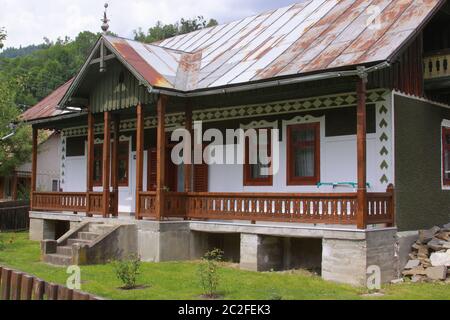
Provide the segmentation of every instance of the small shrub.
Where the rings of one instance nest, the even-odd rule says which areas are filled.
[[[121,261],[113,261],[112,264],[117,277],[124,285],[123,288],[128,290],[136,287],[137,278],[140,273],[139,271],[141,264],[140,257],[136,255],[131,255],[129,258]]]
[[[220,265],[219,265],[222,260],[223,255],[223,251],[217,248],[213,250],[206,253],[203,258],[199,266],[198,271],[199,276],[201,285],[203,289],[203,295],[209,298],[213,298],[217,297],[217,289],[219,284],[220,278],[218,271]]]

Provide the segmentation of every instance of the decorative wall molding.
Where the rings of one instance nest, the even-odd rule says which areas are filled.
[[[61,140],[60,147],[61,152],[60,171],[60,187],[63,191],[64,189],[65,179],[66,159],[67,141],[66,137],[62,136],[60,142]]]
[[[270,122],[265,120],[261,120],[259,121],[253,121],[248,124],[241,124],[240,127],[242,129],[254,129],[267,128],[271,128],[275,129],[278,128],[278,121],[276,121]]]
[[[345,93],[341,94],[321,96],[302,99],[273,102],[262,104],[245,105],[199,110],[193,110],[193,121],[215,122],[238,119],[252,118],[264,116],[286,114],[305,112],[309,111],[348,107],[356,107],[357,97],[356,93]],[[367,98],[367,103],[379,103],[386,102],[389,95],[389,91],[383,89],[368,91]],[[184,122],[184,113],[176,113],[166,115],[166,127],[181,127]],[[67,137],[80,136],[87,136],[87,125],[82,127],[68,128],[63,130],[63,135]],[[129,119],[120,121],[120,131],[132,131],[136,130],[136,119]],[[157,117],[148,117],[144,119],[144,129],[157,128]],[[103,124],[96,124],[94,127],[94,134],[100,134],[103,132]]]
[[[393,137],[392,116],[392,109],[391,100],[387,99],[384,101],[376,103],[376,126],[378,158],[378,170],[380,171],[378,183],[386,187],[391,183],[393,183],[393,158],[392,141]]]

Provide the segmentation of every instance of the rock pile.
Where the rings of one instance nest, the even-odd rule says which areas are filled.
[[[431,281],[450,281],[450,223],[441,227],[434,227],[428,230],[423,230],[419,231],[419,239],[412,245],[412,251],[409,255],[410,259],[404,269],[403,276],[409,278],[414,282]]]

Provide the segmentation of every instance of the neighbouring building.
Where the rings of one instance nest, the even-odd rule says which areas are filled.
[[[136,252],[146,261],[196,259],[213,246],[223,248],[227,257],[249,270],[276,270],[301,267],[317,269],[325,279],[356,284],[366,283],[368,266],[379,266],[384,283],[398,276],[399,265],[397,232],[429,227],[450,221],[450,71],[448,67],[450,43],[450,4],[441,0],[388,0],[382,1],[336,0],[312,0],[150,44],[107,35],[100,37],[77,75],[40,104],[30,110],[31,116],[26,119],[33,127],[35,151],[38,130],[60,131],[59,154],[53,160],[60,168],[60,193],[40,192],[37,174],[41,159],[33,156],[31,234],[33,240],[48,240],[43,248],[47,260],[64,264],[89,262],[103,252]],[[175,143],[169,137],[176,128],[185,128],[191,133],[196,122],[202,122],[203,131],[214,128],[225,134],[226,129],[278,129],[279,171],[262,174],[263,163],[225,164],[187,163],[176,165],[170,156]],[[99,229],[87,225],[105,223],[107,237],[95,238]],[[224,144],[225,154],[236,150],[236,144]],[[264,146],[271,155],[274,147],[271,141]],[[246,146],[243,153],[244,160],[251,156]],[[54,241],[68,230],[70,234]]]
[[[56,132],[49,132],[47,137],[43,142],[39,144],[37,152],[38,163],[36,177],[36,190],[43,192],[59,192],[60,168],[59,161],[56,160],[61,156],[60,147],[60,134]],[[6,201],[22,199],[28,199],[31,189],[31,162],[27,162],[17,167],[11,174],[0,177],[0,201]]]

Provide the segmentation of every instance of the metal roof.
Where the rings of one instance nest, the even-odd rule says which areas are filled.
[[[359,65],[365,65],[388,60],[410,39],[415,35],[417,30],[444,1],[440,0],[307,0],[303,2],[229,23],[181,35],[150,45],[115,37],[105,37],[128,62],[154,87],[174,89],[181,91],[189,91],[234,85],[286,76],[294,76],[306,73],[324,71],[331,69]]]
[[[63,114],[68,112],[57,108],[59,102],[62,98],[74,80],[72,79],[59,87],[48,96],[42,100],[34,106],[30,108],[22,114],[21,113],[20,119],[24,121],[31,121],[36,119],[45,118],[51,117]]]
[[[416,35],[421,26],[437,11],[446,0],[304,0],[306,1],[225,24],[192,32],[151,44],[146,44],[118,37],[102,36],[121,60],[152,87],[171,89],[184,92],[225,87],[233,85],[244,85],[249,82],[274,80],[287,76],[294,77],[313,72],[325,72],[331,69],[371,64],[391,60],[406,43]],[[58,115],[63,112],[56,108],[73,84],[71,80],[22,115],[23,120],[30,120]]]

